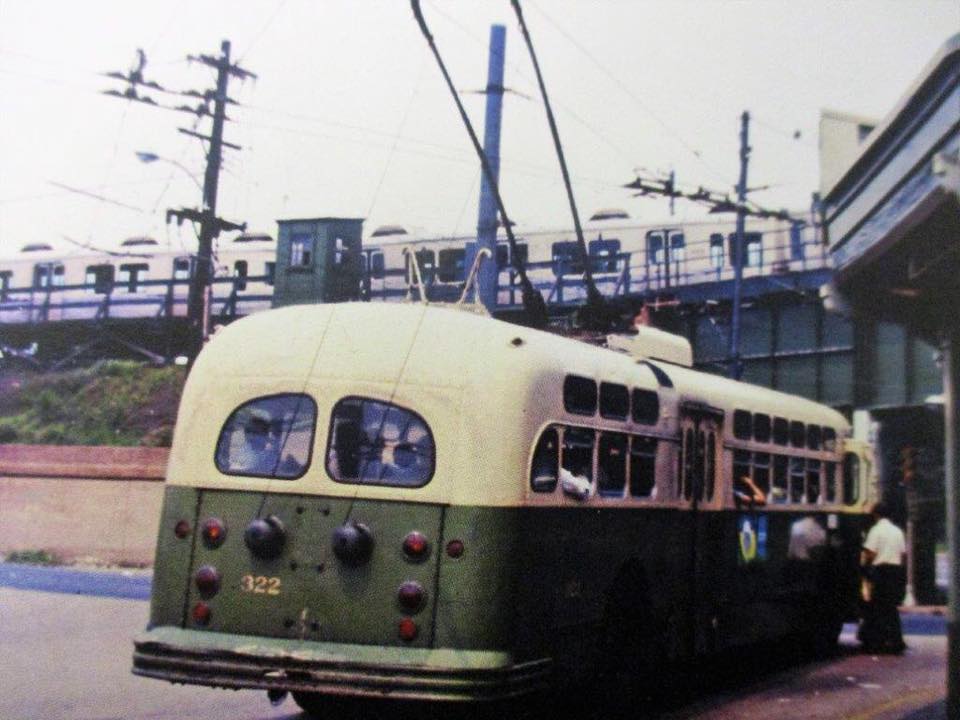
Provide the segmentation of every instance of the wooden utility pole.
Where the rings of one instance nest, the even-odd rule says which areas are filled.
[[[737,189],[738,204],[734,250],[734,275],[730,337],[728,350],[729,376],[734,379],[740,379],[742,372],[742,366],[740,358],[740,339],[742,280],[744,261],[744,241],[746,212],[744,208],[747,192],[747,176],[750,151],[749,142],[749,112],[743,111],[741,118],[740,143],[740,171]]]

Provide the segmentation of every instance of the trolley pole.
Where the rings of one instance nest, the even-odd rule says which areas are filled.
[[[728,373],[731,378],[739,380],[742,373],[740,354],[740,325],[745,224],[746,212],[744,206],[747,193],[747,176],[750,151],[748,136],[750,115],[748,111],[744,111],[741,116],[740,145],[740,171],[737,189],[738,203],[734,252],[734,276],[731,321],[728,355],[729,363]]]

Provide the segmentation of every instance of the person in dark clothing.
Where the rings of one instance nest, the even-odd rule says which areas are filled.
[[[889,520],[889,512],[885,503],[879,502],[873,507],[872,514],[875,521],[868,533],[862,549],[862,564],[872,584],[872,595],[869,602],[859,636],[865,650],[869,652],[889,652],[899,654],[905,649],[898,608],[905,591],[904,561],[906,548],[903,532]]]

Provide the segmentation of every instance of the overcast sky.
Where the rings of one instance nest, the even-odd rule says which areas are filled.
[[[213,71],[186,59],[187,54],[218,54],[222,39],[232,40],[233,57],[260,77],[256,82],[231,82],[230,95],[242,104],[230,109],[226,138],[244,149],[226,153],[218,211],[223,216],[275,235],[277,218],[336,215],[365,217],[365,232],[388,222],[431,234],[469,233],[475,229],[480,170],[456,111],[405,0],[174,0],[133,2],[0,0],[0,252],[6,254],[33,240],[64,245],[64,237],[106,248],[128,236],[148,234],[177,245],[192,241],[192,231],[164,225],[165,208],[198,205],[201,194],[187,172],[167,162],[140,163],[134,152],[149,151],[180,164],[202,180],[203,148],[176,128],[192,126],[193,117],[101,95],[100,90],[124,86],[97,73],[130,68],[140,47],[147,55],[146,77],[174,90],[212,87]],[[634,198],[623,187],[640,167],[651,173],[675,170],[681,183],[726,190],[736,182],[739,115],[745,108],[753,114],[750,184],[773,186],[753,198],[769,206],[805,209],[818,182],[817,123],[822,107],[882,118],[949,36],[960,29],[960,5],[954,0],[883,2],[615,2],[524,0],[525,13],[554,105],[582,216],[602,207],[622,207],[640,222],[667,216],[666,201]],[[425,14],[458,88],[470,92],[486,85],[489,26],[507,25],[507,87],[503,124],[501,183],[508,211],[522,228],[572,226],[530,60],[507,0],[479,2],[423,0]],[[482,137],[484,97],[467,93],[463,97]],[[189,99],[152,92],[156,101],[173,106]],[[108,203],[50,184],[59,183],[107,198]],[[693,218],[702,211],[681,205],[677,214]]]

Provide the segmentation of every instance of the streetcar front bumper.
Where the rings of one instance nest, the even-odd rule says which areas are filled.
[[[553,664],[548,658],[515,664],[510,653],[495,651],[389,647],[265,638],[190,630],[162,625],[134,637],[133,674],[175,682],[238,689],[271,689],[322,693],[332,695],[442,701],[489,701],[521,696],[546,687]]]

